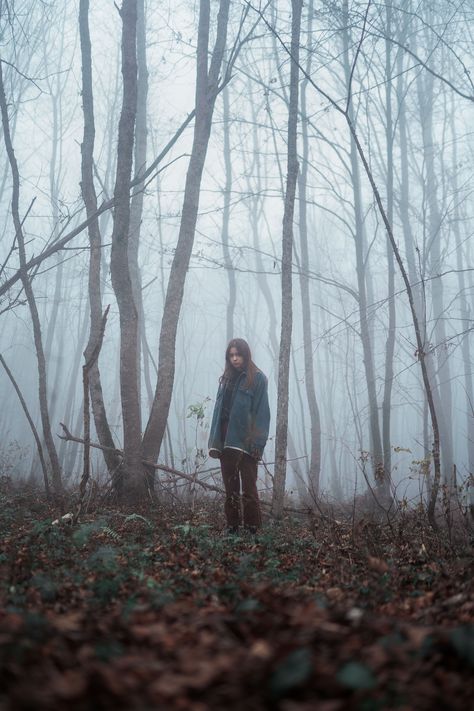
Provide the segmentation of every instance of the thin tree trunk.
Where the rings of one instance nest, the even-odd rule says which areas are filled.
[[[135,137],[134,172],[137,177],[141,176],[146,169],[147,149],[147,114],[148,74],[146,52],[146,29],[144,0],[138,0],[137,7],[137,66],[138,72],[137,95],[137,107]],[[141,359],[142,343],[146,337],[145,328],[145,318],[142,291],[142,281],[138,258],[144,197],[144,182],[139,182],[136,187],[131,201],[128,255],[130,267],[130,274],[135,305],[138,317],[138,326],[140,334],[137,346],[137,390],[141,396]],[[139,425],[141,432],[141,411]]]
[[[51,430],[47,394],[47,375],[40,321],[33,291],[26,267],[26,260],[25,243],[22,224],[19,211],[20,181],[18,166],[11,139],[8,114],[7,102],[4,89],[2,63],[0,61],[0,104],[5,144],[12,174],[13,186],[11,211],[15,230],[19,256],[21,273],[21,278],[32,320],[33,332],[38,368],[39,401],[44,441],[47,449],[52,471],[52,481],[55,492],[60,493],[62,489],[61,472],[59,461]]]
[[[120,13],[122,21],[122,62],[123,94],[118,136],[116,177],[114,191],[114,212],[110,269],[112,284],[118,305],[120,329],[120,388],[123,430],[123,479],[117,482],[116,490],[120,498],[126,497],[129,501],[145,499],[147,495],[147,486],[142,467],[140,413],[140,395],[138,391],[138,348],[139,341],[138,314],[135,302],[129,258],[130,204],[129,187],[132,175],[135,124],[137,108],[137,58],[136,54],[137,16],[137,0],[123,0]]]
[[[385,479],[382,443],[379,420],[374,359],[367,308],[365,237],[365,232],[363,219],[362,196],[359,165],[356,144],[352,135],[350,151],[352,181],[354,200],[356,266],[359,300],[358,298],[361,337],[369,407],[371,445],[373,461],[374,477],[377,485],[382,485]],[[343,59],[347,91],[351,91],[350,83],[351,69],[349,58],[349,21],[347,0],[344,0],[343,11]],[[354,120],[354,114],[351,102],[348,108],[348,119],[352,124]]]
[[[224,266],[227,271],[229,286],[229,296],[227,305],[226,320],[227,343],[235,336],[234,331],[234,314],[236,302],[236,280],[235,273],[232,268],[232,261],[230,256],[229,241],[230,205],[231,200],[232,182],[232,168],[230,152],[230,122],[229,99],[229,90],[227,86],[223,92],[223,116],[224,144],[223,148],[225,172],[224,201],[223,210],[222,233],[222,239]]]
[[[383,493],[386,499],[390,498],[391,465],[391,422],[392,394],[394,373],[393,364],[395,347],[396,325],[395,296],[395,272],[393,252],[388,236],[386,236],[386,246],[388,270],[387,280],[388,316],[388,331],[386,343],[384,388],[382,408],[382,429],[383,445],[384,477],[381,484],[384,489]],[[393,225],[393,201],[394,181],[393,148],[392,90],[392,83],[391,79],[392,69],[391,41],[392,23],[392,2],[388,0],[386,7],[386,33],[387,37],[385,43],[385,93],[386,115],[385,132],[387,159],[387,215],[389,222]]]
[[[88,321],[87,316],[87,309],[86,309],[79,325],[77,346],[72,361],[69,376],[69,385],[66,394],[65,408],[61,420],[69,425],[74,408],[77,384],[77,375],[79,371],[81,358],[81,353],[86,341]],[[65,465],[65,450],[66,444],[63,439],[59,446],[59,457],[63,470],[67,473]]]
[[[185,280],[193,246],[198,212],[202,175],[211,131],[213,112],[218,89],[218,80],[223,60],[226,41],[230,0],[220,0],[215,43],[209,68],[208,67],[208,54],[210,23],[210,0],[200,0],[199,28],[198,33],[196,91],[196,113],[192,151],[186,178],[185,189],[179,235],[170,272],[162,320],[160,335],[157,384],[153,404],[143,440],[143,455],[146,460],[157,461],[166,426],[174,383],[176,335],[184,292]]]
[[[448,349],[445,347],[446,337],[444,306],[444,291],[442,278],[436,277],[440,272],[442,267],[441,248],[441,237],[442,223],[441,212],[438,202],[438,183],[436,175],[433,136],[433,76],[427,73],[424,78],[419,74],[417,78],[417,85],[420,109],[420,121],[422,133],[424,162],[426,173],[425,183],[427,194],[429,221],[428,254],[431,274],[435,276],[431,283],[433,314],[435,320],[434,335],[435,333],[438,371],[439,393],[442,404],[438,411],[444,483],[450,484],[453,467],[452,422],[452,403],[451,380]]]
[[[438,413],[441,408],[431,354],[427,353],[426,318],[426,304],[424,296],[423,281],[425,276],[424,271],[419,271],[422,265],[417,263],[415,249],[415,242],[410,217],[410,192],[411,188],[409,167],[408,132],[406,105],[407,78],[404,69],[404,54],[399,52],[397,62],[397,98],[400,171],[400,185],[399,212],[404,240],[405,254],[409,279],[412,289],[414,306],[418,319],[429,378],[436,410]],[[425,391],[423,387],[423,396],[424,400],[422,421],[423,445],[424,471],[429,481],[430,474],[431,452],[428,434],[428,420],[429,410]],[[409,18],[405,13],[400,31],[400,41],[403,45],[407,41],[409,29]]]
[[[465,281],[464,264],[469,264],[469,260],[463,259],[463,248],[460,231],[462,217],[460,211],[461,196],[458,188],[457,171],[458,165],[456,123],[454,118],[455,107],[453,102],[451,117],[452,140],[453,150],[452,160],[453,168],[453,192],[455,200],[453,226],[456,248],[456,264],[458,272],[458,280],[462,338],[461,347],[464,375],[464,384],[466,400],[466,431],[468,472],[474,484],[474,398],[473,375],[473,363],[470,338],[473,324],[471,310],[467,298],[468,288]],[[469,485],[472,489],[473,484]]]
[[[300,287],[301,294],[304,361],[304,378],[310,418],[311,446],[308,479],[308,483],[310,499],[314,501],[319,496],[321,463],[321,426],[319,409],[316,394],[314,375],[312,321],[310,302],[309,281],[307,271],[309,264],[307,213],[307,185],[309,150],[308,125],[306,119],[306,92],[308,80],[304,79],[301,88],[302,140],[302,164],[298,179],[299,193],[299,229],[301,256]],[[311,43],[313,8],[313,0],[310,0],[308,7],[309,24],[308,29],[309,44]],[[311,74],[311,44],[308,48],[308,58],[306,68],[306,73]]]
[[[97,210],[97,198],[94,185],[93,170],[93,157],[95,137],[94,106],[92,84],[92,63],[89,24],[89,0],[80,0],[79,21],[82,62],[82,97],[84,121],[83,141],[81,147],[81,188],[87,217],[92,218]],[[88,288],[90,315],[90,327],[89,338],[84,353],[86,360],[90,359],[95,344],[98,340],[100,333],[102,313],[101,275],[102,244],[98,218],[92,219],[88,227],[88,232],[90,248],[89,263]],[[121,459],[112,451],[115,446],[109,424],[103,396],[101,379],[98,361],[95,360],[89,374],[89,383],[92,409],[95,427],[100,444],[108,449],[104,449],[104,458],[110,475],[117,476],[121,465]]]
[[[286,477],[288,426],[289,375],[292,326],[292,270],[294,209],[298,172],[297,139],[298,108],[299,52],[302,0],[292,0],[291,62],[288,125],[287,174],[282,235],[282,297],[281,332],[279,358],[276,430],[274,486],[272,502],[272,514],[279,519],[283,512]]]

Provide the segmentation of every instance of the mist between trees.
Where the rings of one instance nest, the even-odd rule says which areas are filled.
[[[320,497],[343,500],[370,490],[381,507],[424,500],[433,523],[439,490],[455,495],[466,508],[474,467],[474,398],[472,378],[473,280],[473,159],[472,6],[438,1],[386,3],[302,1],[241,3],[228,0],[170,4],[158,1],[91,2],[0,2],[2,143],[0,171],[1,453],[2,476],[38,479],[56,491],[91,477],[127,500],[162,494],[171,474],[155,464],[211,484],[206,446],[208,422],[229,338],[240,335],[250,343],[256,363],[269,377],[273,424],[259,483],[279,516],[287,496],[315,504]]]

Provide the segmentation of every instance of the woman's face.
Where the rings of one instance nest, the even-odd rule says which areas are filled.
[[[229,352],[229,362],[234,368],[238,370],[242,370],[244,365],[244,359],[242,355],[240,355],[236,347],[232,346]]]

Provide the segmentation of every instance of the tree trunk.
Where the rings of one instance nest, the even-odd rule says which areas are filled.
[[[146,54],[146,29],[144,0],[138,0],[137,7],[137,65],[138,71],[136,124],[135,137],[134,172],[137,177],[142,175],[146,169],[147,149],[147,114],[148,74]],[[131,280],[135,306],[138,318],[139,337],[137,347],[137,389],[141,396],[141,358],[142,344],[146,340],[144,308],[142,294],[142,281],[138,258],[144,197],[144,185],[142,180],[134,189],[134,193],[131,202],[128,253]],[[139,427],[141,432],[141,411],[140,413]]]
[[[120,388],[123,430],[123,477],[116,483],[119,497],[134,500],[146,499],[147,488],[142,466],[140,415],[140,398],[138,390],[138,315],[135,303],[129,259],[130,203],[129,187],[132,175],[135,123],[137,108],[137,68],[136,45],[137,19],[137,0],[123,0],[121,11],[122,25],[122,60],[123,94],[118,136],[116,177],[114,192],[114,206],[111,257],[111,279],[119,310],[120,336]]]
[[[93,170],[93,157],[95,137],[94,108],[92,84],[92,69],[91,46],[88,16],[89,12],[89,0],[80,0],[79,21],[82,62],[82,97],[84,121],[83,141],[81,145],[81,189],[88,219],[95,214],[97,207],[97,199],[94,185]],[[101,271],[102,248],[99,222],[97,218],[89,224],[88,231],[90,248],[89,263],[88,289],[90,316],[90,327],[89,338],[84,353],[86,360],[90,359],[94,346],[100,335],[102,314]],[[110,449],[104,451],[104,456],[109,474],[115,478],[120,470],[121,459],[112,451],[115,447],[109,424],[104,402],[99,366],[96,360],[89,373],[89,383],[92,409],[96,431],[100,444]]]
[[[235,336],[234,329],[234,313],[236,301],[236,280],[235,273],[232,267],[232,260],[230,256],[229,240],[230,204],[231,200],[232,182],[232,168],[230,152],[230,123],[229,100],[229,90],[227,86],[223,92],[223,116],[224,144],[223,148],[225,171],[224,201],[223,210],[222,233],[222,242],[224,267],[227,271],[229,286],[229,296],[227,305],[226,322],[227,343]]]
[[[386,247],[388,270],[387,280],[388,316],[388,331],[386,343],[384,388],[382,408],[382,426],[384,471],[385,475],[381,483],[384,497],[388,500],[391,495],[390,489],[391,473],[391,409],[394,372],[393,363],[395,347],[396,325],[395,296],[395,272],[393,252],[388,235],[386,235]],[[392,7],[391,0],[387,0],[386,9],[385,72],[385,92],[386,114],[385,133],[387,169],[387,215],[389,222],[393,224],[393,202],[394,180],[393,149],[392,90],[391,74],[392,70],[391,40],[392,24]]]
[[[425,186],[428,205],[429,221],[427,255],[429,259],[430,271],[433,276],[431,287],[433,314],[435,321],[434,329],[439,389],[439,394],[442,404],[437,410],[440,431],[441,451],[444,483],[450,484],[453,470],[452,417],[452,403],[451,380],[448,349],[446,345],[446,334],[444,304],[444,291],[442,278],[437,276],[442,270],[441,243],[442,219],[438,199],[438,183],[435,170],[435,161],[433,137],[433,76],[425,72],[424,79],[420,73],[417,78],[417,83],[420,111],[420,120],[423,142],[423,151],[426,174]]]
[[[155,462],[158,457],[166,426],[173,388],[175,368],[175,348],[178,323],[184,292],[185,279],[192,251],[197,220],[202,175],[211,131],[213,112],[218,89],[218,81],[225,48],[230,0],[220,0],[215,44],[209,68],[208,67],[208,53],[210,22],[210,0],[200,0],[200,8],[197,55],[196,110],[193,144],[186,179],[181,221],[178,240],[170,272],[161,326],[159,347],[158,376],[153,405],[143,439],[143,455],[145,459]]]
[[[4,89],[2,65],[0,61],[0,106],[2,118],[5,145],[12,174],[13,189],[11,210],[17,241],[20,264],[22,285],[24,289],[32,321],[34,339],[38,369],[38,381],[40,410],[44,441],[47,449],[52,471],[52,484],[56,493],[60,493],[62,489],[61,471],[58,457],[51,430],[47,394],[47,375],[40,321],[32,286],[26,268],[26,258],[24,234],[19,210],[20,186],[20,179],[17,161],[11,139],[8,114],[7,102]]]
[[[292,326],[292,271],[294,207],[298,172],[297,141],[298,106],[299,52],[302,0],[292,0],[291,62],[290,77],[290,89],[288,123],[287,176],[283,219],[282,240],[282,302],[278,381],[276,428],[274,487],[272,502],[272,512],[275,517],[280,518],[283,512],[286,477],[288,426],[289,375]]]
[[[370,423],[370,432],[374,474],[376,485],[383,485],[385,477],[377,398],[375,369],[367,308],[365,234],[359,164],[357,154],[357,149],[353,136],[351,135],[350,157],[351,161],[351,172],[354,200],[356,266],[359,300],[358,298],[361,337],[368,398]],[[349,59],[349,21],[347,0],[345,0],[343,8],[343,60],[347,90],[350,92],[350,83],[351,69]],[[348,111],[348,118],[353,124],[354,114],[351,101]]]
[[[310,500],[314,501],[319,496],[321,463],[321,427],[320,416],[315,387],[313,355],[313,339],[310,300],[309,281],[307,271],[309,264],[307,215],[307,183],[309,152],[308,125],[306,119],[306,91],[309,80],[305,79],[302,83],[301,90],[302,140],[302,163],[298,181],[299,191],[299,229],[301,256],[300,287],[301,294],[304,360],[304,378],[310,418],[311,446],[308,479],[308,484]],[[308,32],[309,42],[306,72],[310,74],[312,53],[311,48],[313,1],[309,1],[308,12],[309,21]]]
[[[464,375],[464,384],[466,400],[466,426],[465,433],[467,445],[467,453],[468,473],[471,479],[469,486],[472,491],[474,481],[474,391],[472,371],[472,359],[470,338],[473,323],[471,310],[466,295],[468,291],[465,280],[464,265],[470,263],[463,253],[463,247],[460,230],[463,217],[460,212],[461,197],[458,186],[457,173],[458,164],[456,127],[455,116],[455,108],[453,103],[451,118],[453,153],[452,157],[453,169],[453,191],[455,202],[454,210],[453,229],[456,247],[456,265],[458,273],[458,279],[462,338],[461,347]]]

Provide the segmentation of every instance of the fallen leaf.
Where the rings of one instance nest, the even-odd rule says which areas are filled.
[[[389,568],[388,564],[383,560],[375,557],[369,556],[368,559],[368,567],[372,570],[381,574],[388,572]]]
[[[249,651],[251,657],[252,656],[264,660],[269,658],[273,655],[270,645],[265,639],[259,639],[254,642]]]

